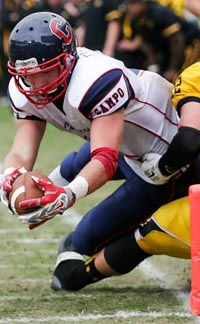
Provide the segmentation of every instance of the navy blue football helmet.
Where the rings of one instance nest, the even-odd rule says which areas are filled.
[[[42,108],[47,104],[57,99],[64,94],[67,88],[68,80],[78,58],[75,37],[72,28],[68,22],[62,17],[56,14],[48,12],[38,12],[27,16],[16,25],[10,35],[8,47],[8,55],[9,59],[8,64],[8,70],[11,75],[14,76],[16,85],[20,92],[26,96],[30,102],[34,103],[37,108]],[[57,67],[59,70],[59,76],[52,82],[45,86],[39,88],[33,89],[26,81],[27,76],[47,72]]]

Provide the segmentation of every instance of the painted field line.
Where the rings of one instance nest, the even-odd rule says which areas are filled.
[[[163,288],[170,289],[171,293],[181,302],[184,308],[190,312],[189,301],[189,292],[184,292],[180,290],[174,290],[174,287],[176,287],[176,281],[173,277],[162,271],[149,260],[144,260],[140,265],[139,263],[138,269],[142,272],[145,277],[154,279],[158,279],[160,284]],[[193,320],[197,323],[200,323],[200,319],[199,317],[191,316],[195,319]]]
[[[28,296],[16,295],[14,296],[0,296],[0,301],[5,301],[20,300],[18,301],[27,300],[33,300],[33,298],[32,296]],[[64,296],[59,294],[53,294],[49,293],[51,294],[45,296],[45,300],[63,299],[66,298],[77,298],[77,294],[69,293],[65,294]],[[93,298],[93,295],[91,294],[78,294],[78,296],[81,300],[83,298],[87,298],[89,299]]]
[[[162,271],[149,260],[145,260],[138,266],[140,271],[147,277],[154,279],[156,279],[155,278],[159,280],[161,286],[164,288],[172,290],[173,295],[174,295],[179,299],[181,299],[184,304],[184,307],[188,307],[186,308],[189,309],[189,305],[188,304],[189,300],[189,296],[188,293],[181,292],[177,291],[178,290],[174,291],[175,284],[176,284],[175,280],[172,276],[166,275],[168,274]],[[166,279],[167,277],[167,281]]]
[[[12,262],[10,263],[0,264],[0,269],[13,269],[13,265]],[[40,269],[49,269],[50,265],[49,267],[49,264],[43,264],[39,263],[41,264],[37,264],[37,266],[35,266],[35,268]],[[15,268],[18,269],[25,269],[26,267],[26,270],[28,266],[26,263],[25,265],[21,264],[22,265],[18,264],[15,264]],[[30,264],[29,266],[33,268]],[[1,281],[3,282],[3,280],[0,280]],[[55,260],[56,262],[56,257]]]
[[[147,277],[158,278],[164,288],[169,288],[169,281],[166,282],[166,274],[159,270],[159,268],[154,266],[151,262],[145,261],[138,266],[139,270]],[[153,318],[159,317],[166,316],[189,317],[193,316],[189,313],[175,313],[167,314],[154,312],[152,313],[146,313],[133,312],[129,313],[124,313],[124,316],[133,317],[155,317]],[[55,317],[49,319],[49,321],[53,321],[57,320],[64,321],[68,320],[75,321],[93,319],[95,320],[99,318],[117,318],[120,312],[112,315],[98,315],[101,317],[96,317],[97,315],[77,316],[72,316],[59,318]],[[75,227],[82,217],[73,210],[69,210],[60,218],[63,223],[68,224]],[[35,244],[54,242],[58,243],[59,239],[43,239],[39,238],[37,239],[20,239],[14,240],[15,243]],[[183,302],[184,306],[188,309],[188,300],[189,296],[181,291],[176,293],[176,297]],[[31,319],[24,318],[26,319],[20,318],[22,319],[14,320],[10,319],[6,319],[2,322],[0,319],[0,323],[8,323],[12,323],[13,321],[21,323],[26,323],[31,321]],[[2,229],[2,234],[11,233],[13,229]],[[47,320],[47,318],[43,319],[33,319],[34,322],[43,322]],[[19,232],[23,232],[25,233],[28,229],[19,229]],[[14,229],[13,231],[15,234],[16,232]],[[1,241],[4,242],[4,240]]]
[[[80,221],[81,217],[78,213],[76,213],[74,209],[73,210],[69,210],[65,212],[62,216],[57,216],[60,217],[61,222],[65,224],[66,226],[66,231],[67,229],[67,225],[70,225],[71,227],[75,227],[78,223]],[[20,228],[1,228],[0,230],[0,234],[4,235],[20,233],[29,234],[30,232],[26,225],[25,227],[24,224],[20,224],[23,226]],[[8,222],[12,222],[12,218],[10,217]],[[55,220],[50,220],[53,221]],[[1,239],[0,241],[1,243]]]
[[[174,295],[184,303],[184,307],[188,307],[186,308],[189,309],[189,303],[188,305],[189,299],[189,294],[182,291],[179,292],[177,289],[175,292],[174,287],[176,287],[176,282],[174,277],[168,275],[163,271],[161,271],[158,267],[153,264],[151,260],[144,260],[138,267],[145,277],[155,279],[155,278],[159,280],[159,283],[161,287],[172,290],[173,295]]]
[[[49,243],[59,243],[60,241],[60,239],[54,238],[29,238],[15,239],[11,238],[12,243],[19,244],[32,244],[30,245],[34,244]],[[5,244],[5,238],[4,240],[0,240],[0,244],[3,243]],[[57,252],[56,250],[55,252]]]
[[[22,233],[27,233],[27,229],[23,228],[1,228],[0,230],[0,234],[3,235],[13,234]]]
[[[11,284],[18,283],[20,280],[23,281],[23,284],[29,283],[32,284],[37,283],[41,283],[48,284],[50,288],[51,279],[50,281],[50,277],[49,279],[43,278],[38,279],[30,278],[26,278],[26,279],[18,277],[18,278],[13,279],[9,279],[9,283]],[[4,279],[0,280],[0,284],[2,285],[7,283],[6,282],[8,283],[8,280],[2,280]],[[1,295],[0,298],[1,302],[2,301],[4,300],[4,295]],[[8,297],[7,295],[5,298],[7,299]],[[20,300],[20,295],[19,298]],[[16,294],[15,296],[17,296]],[[11,298],[12,300],[12,297]],[[23,300],[23,297],[22,298]]]
[[[94,314],[82,315],[82,314],[75,316],[59,316],[40,318],[31,318],[27,317],[19,318],[11,319],[13,318],[6,318],[2,320],[0,320],[0,323],[6,324],[7,323],[28,323],[32,322],[36,323],[49,322],[54,322],[61,321],[65,322],[69,321],[73,322],[98,320],[101,319],[117,319],[122,318],[120,319],[141,318],[149,318],[153,319],[166,317],[171,318],[169,317],[188,318],[192,318],[192,315],[190,313],[184,312],[183,313],[179,312],[164,313],[160,312],[130,312],[118,311],[118,312],[111,314],[100,314],[92,315]]]
[[[65,212],[64,213],[61,217],[60,215],[61,222],[62,221],[67,224],[73,226],[71,227],[75,227],[78,224],[82,217],[79,213],[76,212],[74,208],[72,209],[70,209]]]
[[[26,238],[16,239],[12,237],[11,241],[17,244],[32,244],[51,243],[51,242],[59,244],[62,238],[62,236],[59,238]],[[80,221],[81,217],[79,214],[74,211],[71,210],[66,212],[61,216],[62,223],[64,223],[67,225],[67,224],[73,227],[75,227],[78,222]],[[29,233],[29,231],[27,231],[27,228],[22,228],[12,229],[14,228],[3,229],[1,228],[0,230],[0,234],[4,235],[20,233],[22,234],[23,233],[28,235]],[[5,239],[0,239],[0,244],[3,243],[5,243]],[[54,252],[57,253],[57,251]],[[66,228],[67,231],[67,226]]]
[[[18,252],[23,253],[23,256],[33,256],[37,253],[39,252],[29,249],[31,250],[27,250],[23,251],[25,250],[22,251],[18,250]],[[51,256],[56,258],[57,256],[57,250],[53,249],[48,249],[48,255],[52,255]],[[1,257],[5,255],[6,256],[8,255],[8,251],[6,250],[5,252],[5,250],[0,252]],[[9,251],[9,257],[12,256],[16,256],[16,251],[12,250],[14,251]],[[41,249],[40,247],[40,252],[41,256],[42,254],[46,254],[47,249]]]

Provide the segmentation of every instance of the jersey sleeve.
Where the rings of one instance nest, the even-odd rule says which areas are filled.
[[[200,62],[197,62],[192,65],[183,71],[177,79],[173,88],[173,94],[172,99],[173,103],[177,109],[178,113],[179,112],[181,108],[185,103],[193,101],[194,102],[199,102],[200,104]]]
[[[184,15],[185,4],[185,0],[157,0],[157,1],[160,5],[165,6],[171,8],[173,12],[175,12],[176,15],[183,17]]]
[[[117,20],[121,18],[122,12],[121,13],[120,8],[117,0],[113,0],[107,1],[109,0],[104,0],[103,3],[104,13],[104,17],[107,22],[109,22],[117,19]]]
[[[18,119],[24,119],[41,121],[45,122],[44,120],[34,115],[27,111],[25,107],[26,107],[28,101],[24,95],[20,93],[15,84],[14,78],[11,78],[11,79],[8,86],[8,93],[7,93],[10,104],[15,118]]]
[[[177,16],[170,10],[168,8],[157,5],[157,6],[150,7],[150,9],[149,14],[154,22],[156,28],[159,28],[159,30],[164,38],[167,38],[179,31],[181,30],[181,26],[179,17]]]
[[[9,96],[10,103],[14,116],[17,120],[21,119],[26,120],[30,120],[41,121],[45,122],[44,120],[27,112],[24,110],[16,107],[14,103],[9,95],[9,92],[8,94],[8,98]]]
[[[79,111],[87,118],[91,120],[104,115],[108,115],[122,108],[126,108],[127,105],[130,99],[134,97],[134,93],[132,88],[127,78],[120,69],[114,69],[105,73],[98,78],[89,89],[86,93],[81,102],[79,107]]]

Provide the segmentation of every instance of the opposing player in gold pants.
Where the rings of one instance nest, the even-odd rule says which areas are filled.
[[[190,222],[189,201],[189,197],[184,197],[167,204],[158,209],[144,224],[139,225],[136,229],[129,232],[109,243],[99,252],[85,261],[81,255],[73,251],[60,253],[58,257],[56,268],[52,282],[52,288],[55,290],[54,282],[58,287],[58,277],[61,285],[60,289],[71,290],[78,290],[89,284],[94,283],[98,281],[111,276],[124,274],[129,272],[135,268],[138,264],[151,255],[166,255],[179,258],[190,259]],[[66,257],[69,253],[69,259]],[[70,238],[68,242],[70,246]]]

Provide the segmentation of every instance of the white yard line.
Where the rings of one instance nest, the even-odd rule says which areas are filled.
[[[15,293],[15,296],[0,296],[0,301],[4,301],[21,300],[33,300],[33,298],[32,296],[28,296],[16,295]],[[57,294],[51,294],[51,291],[48,296],[47,294],[45,297],[45,301],[46,300],[63,299],[63,295]],[[79,294],[78,296],[81,300],[81,298],[86,298],[90,299],[94,297],[93,296],[92,294]],[[66,293],[65,296],[65,298],[77,298],[77,295],[78,294],[70,293]]]
[[[32,322],[36,323],[49,322],[54,322],[61,321],[65,322],[69,321],[73,322],[98,320],[101,319],[116,319],[121,318],[125,319],[136,318],[151,318],[153,319],[167,317],[189,318],[193,317],[190,313],[184,312],[183,313],[179,312],[166,313],[158,312],[129,312],[119,311],[113,314],[104,314],[106,315],[98,314],[95,315],[91,314],[86,315],[82,314],[75,316],[57,316],[53,317],[37,318],[31,318],[27,317],[19,318],[15,319],[7,318],[0,320],[0,323],[6,324],[7,323],[28,323]]]
[[[2,229],[1,227],[0,231],[0,235],[6,235],[10,234],[23,233],[25,234],[27,231],[27,229],[23,228],[18,228],[14,229],[16,228]]]
[[[154,279],[156,278],[159,282],[159,283],[163,288],[170,289],[171,293],[182,303],[184,309],[185,309],[189,312],[190,312],[189,299],[190,298],[189,293],[183,292],[184,291],[179,291],[172,289],[175,287],[176,283],[174,278],[170,276],[166,273],[162,271],[149,260],[147,259],[142,262],[138,267],[138,269],[142,272],[145,277]],[[193,317],[196,323],[200,323],[200,318],[195,316]]]
[[[181,291],[179,292],[175,292],[172,290],[172,293],[180,300],[187,312],[182,313],[180,312],[167,313],[157,312],[126,312],[120,311],[114,314],[106,314],[104,315],[100,314],[96,315],[90,314],[87,315],[81,314],[77,316],[52,317],[46,318],[18,318],[16,319],[6,318],[2,320],[0,318],[0,323],[27,323],[32,322],[36,323],[60,321],[75,321],[73,322],[84,321],[111,318],[135,318],[139,317],[148,318],[152,318],[171,317],[175,316],[181,318],[186,318],[186,317],[195,319],[195,323],[200,323],[199,318],[195,317],[190,313],[189,304],[189,295]],[[157,278],[160,282],[162,287],[168,289],[172,289],[173,286],[173,277],[170,282],[169,275],[167,278],[166,274],[157,267],[149,260],[146,260],[140,264],[138,268],[143,274],[144,276],[152,278]],[[59,243],[61,239],[54,239],[46,238],[48,239],[35,238],[31,239],[25,238],[27,239],[12,239],[13,242],[21,244],[39,244],[43,243],[54,242]],[[65,213],[61,218],[62,222],[69,225],[74,227],[80,220],[80,215],[75,212],[71,210]],[[16,229],[1,229],[0,232],[2,234],[16,233]],[[0,300],[16,298],[17,297],[1,296]],[[17,231],[22,233],[27,231],[27,229],[18,229]],[[4,240],[0,240],[0,242],[4,242]],[[5,266],[2,264],[1,268]]]
[[[65,223],[72,226],[73,227],[74,227],[78,224],[82,217],[79,213],[75,213],[77,212],[73,209],[70,209],[64,213],[61,217],[60,219]]]
[[[31,244],[31,245],[35,244],[48,243],[60,243],[60,239],[56,238],[32,238],[28,239],[30,238],[14,239],[13,238],[11,239],[12,243],[19,244]],[[5,239],[3,240],[4,239],[0,240],[0,243],[5,243]],[[57,252],[55,249],[55,253]]]
[[[81,216],[73,210],[68,210],[61,216],[59,216],[62,223],[63,223],[66,225],[66,229],[67,229],[67,225],[70,226],[74,227],[77,225],[81,218]],[[14,233],[12,234],[20,233],[29,234],[30,232],[28,228],[22,224],[21,223],[22,227],[20,228],[1,228],[0,230],[0,234],[5,235],[10,234]],[[12,214],[10,218],[9,221],[12,221]],[[1,243],[1,239],[0,241]]]

